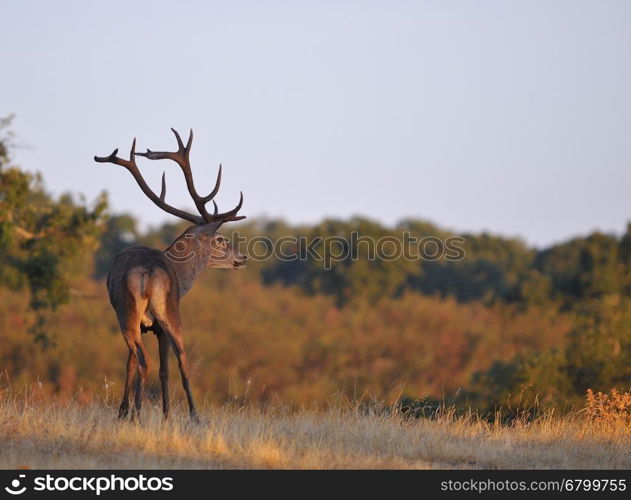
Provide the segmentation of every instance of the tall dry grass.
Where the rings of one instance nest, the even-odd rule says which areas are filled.
[[[0,397],[0,468],[381,468],[631,468],[631,430],[628,425],[613,425],[589,418],[582,411],[560,418],[550,413],[530,422],[520,421],[507,425],[499,423],[490,424],[473,416],[457,417],[453,412],[443,411],[434,419],[407,419],[395,412],[369,412],[358,406],[337,405],[326,410],[264,410],[232,406],[202,408],[202,423],[196,424],[189,421],[183,408],[177,407],[168,421],[163,421],[158,405],[144,405],[142,423],[116,420],[116,405],[105,400],[82,404],[76,401],[7,392]]]
[[[588,418],[603,424],[615,426],[631,426],[631,392],[620,392],[614,388],[609,393],[595,392],[591,389],[587,389],[585,412]]]

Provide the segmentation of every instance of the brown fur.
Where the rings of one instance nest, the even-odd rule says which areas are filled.
[[[119,411],[120,418],[129,413],[129,399],[134,370],[138,371],[135,399],[135,412],[139,416],[143,392],[151,362],[141,336],[143,332],[152,331],[158,336],[160,358],[160,375],[163,397],[163,411],[166,418],[169,411],[168,376],[168,349],[170,344],[177,356],[183,384],[187,397],[191,416],[196,419],[196,410],[190,389],[188,365],[185,352],[179,312],[179,300],[190,288],[201,271],[207,267],[239,268],[244,267],[246,258],[234,250],[224,237],[216,233],[217,223],[190,227],[163,252],[141,246],[134,246],[123,251],[115,257],[106,282],[111,303],[116,312],[122,333],[129,349],[125,387]]]
[[[163,410],[166,418],[169,411],[168,378],[168,346],[172,347],[177,357],[183,385],[188,400],[191,416],[197,418],[189,383],[189,372],[185,352],[179,312],[179,301],[192,286],[199,273],[207,267],[231,268],[236,269],[244,266],[247,257],[238,254],[217,230],[224,223],[246,218],[237,214],[243,203],[243,193],[236,207],[227,212],[219,213],[215,201],[212,215],[205,207],[217,194],[221,181],[221,165],[214,187],[207,196],[201,196],[195,187],[189,158],[193,137],[192,129],[185,146],[177,130],[172,129],[178,145],[177,152],[160,152],[147,149],[147,153],[136,153],[136,139],[132,143],[129,160],[118,157],[118,148],[106,157],[94,157],[95,162],[121,165],[130,172],[145,195],[155,204],[166,212],[194,223],[163,252],[140,246],[130,247],[116,256],[107,279],[107,286],[111,303],[116,312],[122,333],[129,349],[125,387],[118,417],[127,416],[129,409],[129,397],[134,371],[138,370],[135,398],[135,411],[139,418],[143,391],[150,365],[150,359],[141,337],[143,332],[152,331],[158,336],[160,359],[160,376],[163,398]],[[195,215],[176,208],[165,202],[166,181],[163,173],[161,192],[159,196],[147,185],[136,164],[136,155],[153,160],[169,159],[178,164],[184,175],[188,191],[200,215]]]

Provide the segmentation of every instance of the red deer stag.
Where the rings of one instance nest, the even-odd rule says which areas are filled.
[[[107,278],[107,285],[110,301],[116,313],[129,353],[126,368],[126,380],[118,418],[124,418],[129,412],[129,397],[134,371],[138,370],[135,394],[135,413],[139,419],[143,392],[150,364],[150,359],[141,337],[142,332],[152,331],[158,338],[160,363],[159,376],[161,383],[164,418],[169,414],[168,369],[168,353],[170,345],[177,357],[183,387],[186,393],[191,417],[198,420],[189,382],[189,373],[179,311],[179,301],[192,286],[199,273],[207,267],[236,269],[244,267],[247,257],[240,254],[217,230],[223,223],[246,218],[237,214],[243,203],[243,194],[235,209],[220,214],[214,200],[214,213],[208,213],[206,206],[218,192],[221,181],[221,166],[213,189],[207,196],[201,196],[195,188],[189,158],[193,136],[192,129],[185,147],[177,131],[172,129],[178,144],[177,152],[155,152],[148,149],[146,153],[135,153],[135,138],[132,144],[129,160],[119,158],[117,149],[107,157],[93,157],[96,162],[107,162],[122,166],[130,172],[145,195],[162,210],[193,223],[164,252],[138,245],[128,248],[116,255]],[[135,156],[142,156],[151,160],[168,159],[177,163],[183,172],[189,193],[200,215],[194,215],[165,203],[166,184],[163,172],[161,193],[158,197],[145,182],[136,164]]]

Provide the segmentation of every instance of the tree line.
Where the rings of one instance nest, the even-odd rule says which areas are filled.
[[[462,357],[457,368],[468,376],[458,379],[459,394],[480,407],[489,408],[519,394],[524,402],[568,401],[583,395],[587,388],[606,391],[614,387],[625,391],[631,384],[631,224],[622,235],[597,232],[541,249],[531,247],[521,240],[484,233],[455,234],[421,219],[404,219],[393,228],[363,217],[327,220],[315,225],[294,226],[281,220],[252,219],[223,230],[228,237],[233,229],[246,238],[265,236],[271,241],[288,236],[323,242],[335,237],[341,249],[327,266],[309,255],[292,260],[272,258],[253,262],[238,283],[250,282],[277,294],[280,289],[298,290],[306,298],[300,307],[308,307],[310,296],[322,307],[316,297],[326,297],[341,314],[351,315],[379,311],[397,318],[393,325],[408,332],[405,316],[392,310],[399,304],[412,312],[410,296],[416,295],[447,304],[463,304],[456,314],[475,311],[469,332],[465,327],[452,339],[446,326],[440,332],[419,318],[412,334],[421,338],[430,332],[436,342],[444,342],[444,357]],[[27,329],[40,344],[50,345],[49,322],[59,307],[73,299],[73,283],[87,278],[101,283],[115,254],[134,243],[163,249],[185,228],[182,222],[167,223],[143,232],[132,215],[111,212],[105,194],[90,202],[70,195],[55,197],[46,192],[42,178],[16,167],[11,160],[11,135],[7,133],[9,118],[0,122],[0,285],[13,292],[28,294],[29,318]],[[369,243],[347,251],[342,246],[356,234],[376,242],[385,238],[401,239],[403,232],[419,241],[431,237],[443,242],[456,235],[464,258],[451,260],[443,251],[438,258],[410,259],[402,257],[387,260],[372,258]],[[325,347],[315,337],[307,343],[311,348],[300,374],[329,365],[334,346]],[[378,342],[369,365],[377,359],[391,359],[383,353],[400,351],[387,343],[402,342],[399,332],[395,333],[383,324],[384,340]],[[480,307],[492,312],[499,322],[499,329],[487,334],[480,330]],[[572,326],[559,338],[557,324],[570,317]],[[357,372],[367,364],[346,359]],[[548,319],[545,327],[536,322],[533,313]],[[491,360],[494,341],[501,356]],[[217,275],[214,286],[229,278]],[[484,355],[483,363],[472,358]],[[395,377],[395,364],[388,373]],[[313,253],[324,250],[316,245]]]

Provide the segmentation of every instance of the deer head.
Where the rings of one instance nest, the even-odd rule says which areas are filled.
[[[215,185],[207,195],[201,196],[195,187],[190,162],[190,153],[193,137],[192,129],[186,145],[184,145],[178,132],[172,128],[179,149],[174,152],[160,152],[148,150],[143,153],[135,152],[136,139],[133,140],[129,160],[118,158],[118,148],[106,157],[93,157],[96,162],[111,163],[122,166],[130,172],[143,192],[153,203],[166,212],[193,223],[184,233],[178,237],[170,247],[165,250],[165,255],[174,263],[181,264],[190,262],[196,268],[202,267],[229,268],[238,269],[244,267],[247,257],[233,248],[229,240],[217,232],[220,226],[226,222],[242,220],[245,216],[236,215],[244,203],[242,192],[237,206],[230,211],[219,213],[217,204],[213,199],[219,190],[222,174],[222,168],[220,164]],[[151,160],[169,159],[178,164],[184,175],[188,191],[199,213],[195,215],[172,206],[166,203],[166,179],[163,171],[161,191],[159,196],[149,187],[138,169],[135,156],[141,156]],[[213,213],[208,212],[206,206],[211,200],[213,204]]]

